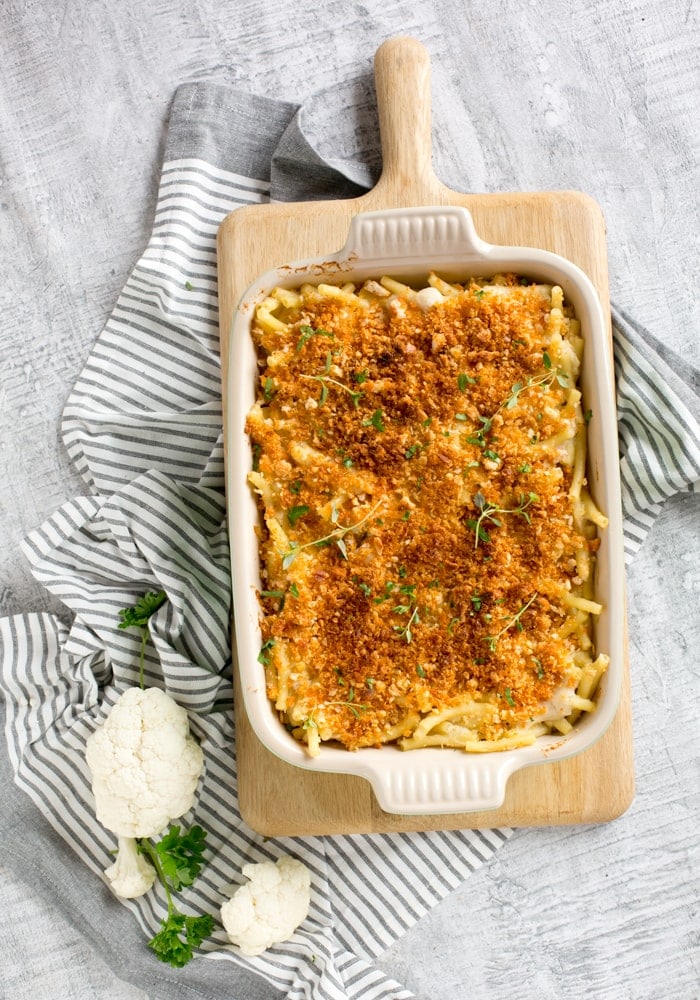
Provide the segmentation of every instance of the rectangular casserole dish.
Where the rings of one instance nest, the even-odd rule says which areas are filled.
[[[578,754],[592,746],[608,728],[618,706],[624,660],[624,584],[614,388],[606,321],[597,294],[585,274],[563,257],[537,249],[488,245],[477,236],[468,210],[457,207],[426,207],[362,213],[353,218],[345,247],[331,256],[286,264],[264,274],[245,292],[234,320],[229,369],[227,438],[229,445],[228,497],[233,551],[232,569],[237,661],[246,710],[254,732],[267,748],[287,763],[311,770],[359,775],[368,780],[383,811],[404,814],[460,813],[498,808],[504,800],[507,778],[517,769]],[[258,372],[256,354],[250,334],[255,308],[275,286],[296,287],[303,283],[360,281],[383,274],[408,282],[424,280],[431,269],[450,281],[513,271],[536,281],[559,284],[580,321],[585,344],[581,383],[586,408],[594,412],[588,431],[588,476],[591,493],[610,521],[600,540],[594,593],[605,608],[596,625],[596,650],[609,654],[611,663],[599,686],[596,711],[580,719],[568,735],[540,737],[534,746],[485,755],[471,755],[459,750],[429,748],[404,752],[393,746],[349,751],[324,745],[320,757],[311,759],[303,748],[283,727],[266,695],[263,669],[257,659],[261,644],[257,592],[261,588],[256,529],[260,515],[246,478],[252,463],[250,444],[244,430],[246,416],[254,400]]]

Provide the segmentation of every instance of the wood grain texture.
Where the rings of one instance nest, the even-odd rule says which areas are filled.
[[[480,236],[491,243],[537,247],[557,252],[578,264],[592,280],[609,315],[605,229],[601,212],[594,200],[576,192],[556,192],[467,195],[448,189],[433,173],[430,103],[430,63],[426,48],[412,38],[395,38],[378,48],[375,65],[384,168],[376,186],[364,196],[351,200],[252,206],[237,210],[222,223],[218,234],[219,292],[225,422],[228,375],[228,338],[237,301],[258,276],[274,266],[335,251],[344,244],[351,216],[358,212],[397,207],[446,204],[469,208]],[[628,672],[626,668],[620,708],[610,729],[594,747],[575,758],[520,770],[509,779],[505,802],[500,809],[442,816],[401,816],[381,811],[366,780],[350,775],[333,775],[301,770],[278,759],[261,744],[248,722],[239,687],[236,691],[236,747],[240,809],[247,822],[260,833],[279,836],[603,822],[618,817],[630,804],[634,790]]]

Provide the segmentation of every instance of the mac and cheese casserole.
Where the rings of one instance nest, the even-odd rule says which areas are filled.
[[[294,289],[278,287],[257,308],[253,329],[259,364],[259,390],[245,427],[252,443],[253,469],[249,477],[260,507],[262,663],[268,694],[287,729],[315,755],[326,740],[352,749],[394,742],[404,750],[432,745],[483,753],[527,745],[545,733],[568,731],[580,713],[593,710],[596,687],[609,659],[595,651],[591,621],[602,610],[592,590],[597,528],[608,523],[587,492],[585,412],[577,382],[583,345],[577,321],[559,289],[510,274],[457,284],[432,274],[415,288],[385,276],[356,285],[306,284]]]

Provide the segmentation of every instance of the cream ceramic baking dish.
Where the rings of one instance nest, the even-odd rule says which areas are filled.
[[[344,248],[331,256],[288,263],[263,274],[244,294],[234,319],[230,350],[227,435],[229,452],[227,483],[231,543],[236,659],[248,718],[256,735],[269,750],[288,763],[311,770],[358,775],[368,780],[383,811],[404,814],[444,814],[495,809],[503,803],[507,779],[517,769],[575,756],[593,745],[608,728],[618,708],[624,662],[624,571],[614,384],[607,323],[597,293],[584,273],[563,257],[538,249],[489,245],[478,237],[468,210],[458,207],[426,207],[360,213],[353,218]],[[391,745],[352,752],[324,744],[320,756],[312,759],[280,722],[266,694],[263,669],[258,660],[261,641],[257,592],[260,588],[257,533],[259,513],[247,479],[252,463],[250,444],[244,429],[247,414],[254,401],[258,371],[251,331],[255,308],[275,286],[297,287],[304,282],[361,281],[384,273],[405,281],[424,279],[432,269],[450,281],[513,271],[536,281],[559,284],[579,319],[586,346],[580,383],[586,408],[596,414],[588,429],[588,476],[591,493],[610,521],[602,535],[596,570],[595,594],[605,607],[596,624],[596,649],[609,655],[611,663],[599,686],[596,710],[581,717],[569,734],[540,737],[534,745],[503,752],[476,755],[445,748],[427,748],[405,752]]]

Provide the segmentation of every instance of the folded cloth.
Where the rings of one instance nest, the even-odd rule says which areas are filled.
[[[289,998],[404,998],[412,995],[377,969],[375,958],[498,849],[513,831],[499,830],[267,840],[247,828],[237,808],[229,642],[230,590],[224,497],[215,247],[216,228],[226,214],[240,205],[267,201],[357,195],[374,181],[378,160],[374,128],[357,129],[363,142],[333,159],[310,129],[310,111],[203,82],[180,87],[174,101],[152,235],[67,402],[62,427],[64,443],[91,492],[65,504],[23,543],[34,574],[73,613],[70,627],[51,614],[26,614],[0,620],[0,686],[6,697],[8,757],[16,784],[40,810],[40,818],[10,789],[3,822],[4,860],[44,889],[91,938],[119,974],[170,998],[221,995],[224,988],[253,999],[282,992]],[[186,823],[198,822],[209,831],[206,870],[194,886],[180,893],[185,910],[215,915],[243,865],[293,854],[311,868],[313,892],[309,916],[290,941],[256,958],[245,958],[227,942],[220,925],[189,966],[173,975],[145,949],[135,954],[133,933],[123,932],[129,951],[119,945],[124,912],[99,882],[115,840],[95,822],[84,744],[124,689],[138,682],[139,634],[119,627],[118,612],[148,590],[164,590],[169,598],[151,618],[145,660],[146,684],[161,686],[189,711],[192,730],[205,752],[205,775]],[[652,338],[619,312],[614,312],[627,554],[636,552],[664,498],[700,480],[700,449],[692,377]],[[164,895],[158,889],[124,904],[144,935],[153,936],[165,911]],[[50,870],[53,855],[72,890],[66,895]],[[358,114],[371,115],[371,94],[364,90]]]

